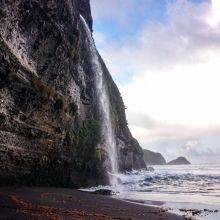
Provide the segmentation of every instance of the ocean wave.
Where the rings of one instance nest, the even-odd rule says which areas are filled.
[[[143,192],[157,192],[173,194],[181,193],[190,194],[198,193],[203,194],[216,192],[220,193],[219,191],[220,183],[220,173],[216,172],[216,170],[211,167],[209,168],[203,165],[202,167],[198,166],[185,166],[185,170],[181,170],[180,172],[175,168],[164,166],[160,168],[156,167],[154,171],[150,172],[146,170],[127,172],[126,174],[122,174],[118,177],[122,180],[122,185],[132,191]],[[213,174],[213,169],[215,172]]]

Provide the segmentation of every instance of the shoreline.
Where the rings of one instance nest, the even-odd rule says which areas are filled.
[[[181,203],[177,202],[172,202],[172,206],[170,202],[159,201],[151,200],[142,201],[144,200],[134,200],[130,199],[128,200],[124,200],[122,201],[127,201],[133,203],[143,205],[145,206],[160,207],[164,209],[170,213],[177,214],[175,215],[181,216],[185,219],[190,219],[188,220],[195,219],[199,219],[210,220],[208,219],[215,220],[219,220],[220,218],[220,211],[217,206],[211,206],[207,204],[206,205],[197,203],[198,204],[192,203],[183,203],[187,204],[187,207],[182,207],[178,207],[178,204],[181,204],[181,206],[185,206]],[[207,208],[202,208],[202,207],[206,207]]]
[[[0,187],[0,219],[16,219],[20,220],[27,219],[29,220],[34,219],[49,219],[54,220],[71,219],[108,220],[112,219],[131,220],[135,219],[140,220],[155,220],[160,219],[175,220],[184,219],[183,217],[169,212],[165,209],[158,207],[148,206],[117,199],[112,197],[94,194],[88,192],[84,192],[74,189],[38,187]]]

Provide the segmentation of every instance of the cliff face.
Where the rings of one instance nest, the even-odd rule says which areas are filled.
[[[67,0],[63,1],[53,0],[27,0],[5,1],[0,0],[1,7],[0,12],[0,174],[1,184],[9,184],[16,183],[40,185],[75,186],[102,184],[106,183],[106,173],[103,164],[107,153],[99,148],[101,137],[100,113],[97,108],[97,97],[94,82],[94,73],[91,69],[91,56],[88,46],[88,40],[80,18],[80,13],[84,17],[92,32],[92,21],[89,0]],[[142,150],[136,140],[132,137],[127,125],[123,101],[118,90],[109,73],[101,57],[99,57],[104,73],[105,80],[109,94],[112,123],[115,131],[119,162],[119,167],[121,171],[145,167]]]
[[[160,153],[156,153],[149,150],[143,149],[144,154],[144,158],[146,165],[164,165],[166,164],[166,160],[164,158]]]

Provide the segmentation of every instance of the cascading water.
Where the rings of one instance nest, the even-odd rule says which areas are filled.
[[[99,59],[93,38],[90,30],[87,23],[81,14],[80,17],[84,25],[88,40],[89,45],[89,49],[91,53],[91,55],[92,69],[95,74],[95,80],[96,90],[98,98],[99,104],[99,109],[101,113],[102,121],[102,134],[104,138],[104,141],[105,149],[108,155],[110,162],[110,168],[108,168],[108,172],[109,180],[111,185],[115,185],[119,182],[115,176],[118,172],[118,162],[116,144],[114,130],[113,130],[111,118],[110,113],[110,104],[107,90],[104,79],[103,78],[103,72]]]

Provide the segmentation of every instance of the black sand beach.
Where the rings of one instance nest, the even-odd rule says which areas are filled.
[[[29,187],[13,188],[0,188],[0,219],[18,219],[22,220],[27,219],[49,219],[54,220],[71,219],[75,220],[79,219],[86,220],[96,220],[121,219],[156,220],[158,219],[163,220],[173,220],[184,219],[181,217],[167,212],[167,211],[160,208],[150,207],[127,202],[114,199],[107,196],[97,195],[70,189],[56,188],[27,188]]]

